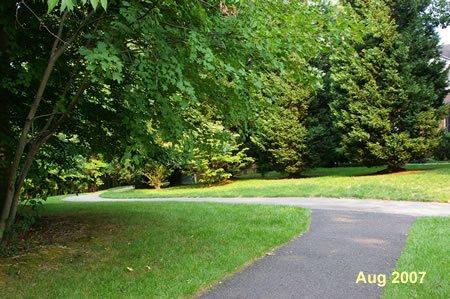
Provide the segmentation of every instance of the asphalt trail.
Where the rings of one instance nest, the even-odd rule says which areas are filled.
[[[98,193],[68,197],[62,200],[81,202],[183,201],[206,202],[218,202],[234,204],[264,204],[298,206],[312,209],[310,228],[307,232],[235,274],[231,278],[217,284],[200,296],[204,298],[355,298],[380,298],[384,289],[382,281],[370,284],[355,283],[361,270],[367,279],[368,274],[385,274],[387,281],[400,256],[410,229],[416,218],[423,216],[450,216],[450,203],[433,203],[398,201],[335,198],[167,198],[145,199],[114,199],[100,198]]]
[[[374,284],[356,283],[359,272],[363,271],[366,277],[370,274],[386,274],[386,281],[395,267],[397,260],[400,256],[409,231],[416,217],[374,213],[318,210],[313,210],[310,229],[305,233],[267,256],[257,261],[239,273],[235,274],[233,278],[217,285],[202,296],[202,298],[380,298],[384,288]]]

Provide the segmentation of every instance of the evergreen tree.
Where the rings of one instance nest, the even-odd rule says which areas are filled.
[[[269,161],[261,161],[268,163],[272,169],[280,172],[287,173],[291,176],[296,176],[307,167],[304,158],[306,146],[307,131],[303,123],[298,118],[298,108],[294,107],[290,109],[279,108],[274,111],[265,119],[261,120],[262,125],[258,135],[252,137],[252,141],[256,143],[260,149],[264,153],[262,156]]]
[[[422,112],[427,111],[429,107],[438,108],[442,106],[443,100],[448,93],[447,86],[447,74],[448,70],[445,70],[445,63],[441,59],[441,50],[439,46],[439,37],[435,30],[436,26],[441,22],[441,25],[445,27],[448,22],[449,9],[449,4],[446,4],[447,12],[441,14],[431,13],[444,4],[431,0],[402,0],[393,2],[393,6],[392,11],[398,27],[399,37],[400,42],[404,45],[404,51],[395,58],[399,64],[399,71],[402,78],[402,86],[408,99],[409,111],[404,114],[403,121],[403,125],[412,128],[417,121],[414,116]],[[424,128],[418,128],[420,131]]]
[[[268,79],[267,84],[280,86],[279,91],[274,94],[276,101],[274,104],[261,114],[257,122],[258,130],[251,138],[252,142],[256,145],[259,151],[259,162],[266,171],[269,165],[271,169],[281,172],[287,173],[294,177],[298,175],[308,166],[305,160],[305,156],[307,137],[307,131],[305,124],[309,104],[311,100],[310,91],[303,87],[297,82],[282,77],[274,76]]]
[[[429,63],[430,55],[419,63],[421,69],[416,67],[417,61],[409,61],[418,57],[411,54],[418,53],[425,48],[419,44],[413,45],[407,44],[407,39],[401,30],[403,25],[397,26],[388,1],[370,0],[368,1],[351,1],[355,20],[361,27],[362,39],[354,40],[348,45],[352,55],[335,56],[332,71],[332,92],[335,99],[332,104],[332,110],[337,120],[337,125],[342,133],[342,144],[347,154],[353,161],[365,165],[388,165],[388,169],[393,171],[400,169],[402,165],[429,152],[436,142],[439,113],[438,107],[442,101],[442,87],[439,80],[443,74],[441,65],[438,61]],[[434,39],[433,31],[422,34],[424,38]],[[427,72],[435,70],[434,75]],[[415,46],[417,50],[411,51]]]
[[[336,165],[335,163],[341,160],[337,152],[337,148],[340,140],[340,136],[339,132],[334,124],[334,118],[331,112],[329,104],[332,102],[333,98],[330,91],[330,58],[328,54],[323,57],[321,57],[314,63],[321,68],[325,75],[324,75],[322,87],[314,96],[309,107],[308,116],[306,126],[308,130],[307,137],[306,159],[308,164],[313,167],[330,167]]]

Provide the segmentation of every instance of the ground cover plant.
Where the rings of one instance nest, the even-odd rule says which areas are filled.
[[[239,179],[227,184],[220,184],[210,188],[200,185],[185,186],[168,188],[163,190],[153,190],[149,189],[112,192],[103,193],[100,197],[111,198],[147,198],[170,197],[295,197],[311,196],[365,198],[396,200],[431,201],[447,202],[450,198],[450,191],[448,183],[450,179],[450,165],[408,165],[406,172],[376,175],[377,172],[383,170],[383,167],[371,167],[320,168],[309,170],[303,174],[311,177],[295,179],[264,179],[260,178],[248,179]],[[276,177],[276,173],[271,173],[269,177]],[[280,173],[279,177],[284,177]]]
[[[209,203],[81,203],[63,202],[58,199],[50,199],[44,209],[49,225],[43,235],[52,235],[52,243],[25,254],[20,254],[14,258],[0,258],[0,280],[1,298],[30,298],[47,297],[51,298],[136,297],[168,297],[173,298],[192,295],[224,277],[228,273],[233,272],[279,245],[283,244],[307,229],[309,218],[309,210],[299,208],[256,205],[236,205]]]
[[[448,280],[449,267],[448,260],[448,249],[450,246],[449,236],[450,232],[450,218],[446,217],[433,217],[417,219],[410,233],[401,257],[398,261],[395,270],[400,273],[405,272],[409,273],[409,277],[414,278],[410,273],[415,272],[427,272],[421,284],[419,279],[417,283],[393,283],[393,275],[387,285],[383,298],[448,298],[449,285]],[[421,278],[420,274],[417,278]]]

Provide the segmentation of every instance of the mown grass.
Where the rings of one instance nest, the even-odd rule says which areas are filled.
[[[409,274],[412,272],[427,272],[422,283],[418,282],[414,283],[400,283],[392,283],[392,276],[387,285],[383,298],[389,299],[394,298],[440,298],[445,299],[449,298],[450,290],[449,282],[450,266],[449,262],[450,234],[450,218],[446,217],[434,217],[430,218],[421,218],[416,221],[411,230],[401,257],[398,261],[395,270],[400,273],[405,272]]]
[[[55,227],[68,229],[62,237],[65,241],[45,246],[33,252],[13,258],[0,258],[0,298],[115,298],[162,297],[173,298],[192,295],[269,251],[273,248],[288,241],[307,229],[310,211],[299,208],[256,205],[238,205],[207,203],[86,203],[61,202],[58,197],[49,199],[45,206],[45,213],[51,221],[56,222]]]
[[[370,167],[320,168],[309,170],[303,174],[308,177],[296,179],[275,179],[259,178],[255,175],[247,176],[247,179],[239,179],[231,183],[218,185],[213,187],[207,187],[203,185],[195,185],[174,187],[158,190],[151,189],[105,192],[99,196],[106,198],[153,198],[176,197],[335,197],[368,198],[394,200],[433,201],[446,202],[450,200],[450,165],[409,165],[405,167],[411,172],[377,175],[372,175],[384,167]],[[271,177],[283,177],[282,174],[271,173]]]
[[[107,189],[107,191],[114,191],[130,187],[133,187],[130,185],[123,185],[125,186],[120,186]]]

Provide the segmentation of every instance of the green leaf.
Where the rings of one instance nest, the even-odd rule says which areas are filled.
[[[48,0],[48,9],[47,13],[50,13],[54,8],[59,1],[60,0]]]
[[[101,2],[101,4],[105,11],[107,10],[107,0],[100,0]]]
[[[92,7],[93,5],[94,10],[97,8],[98,4],[98,0],[90,0]]]
[[[62,103],[58,102],[57,101],[56,105],[59,111],[62,112],[66,112],[66,108]]]
[[[62,12],[66,9],[67,5],[67,1],[69,0],[62,0],[60,10],[60,12]]]

